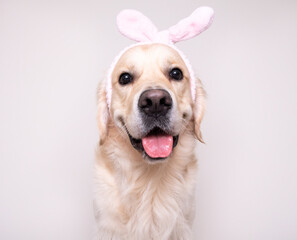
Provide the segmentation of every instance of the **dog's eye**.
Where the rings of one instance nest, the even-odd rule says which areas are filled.
[[[122,73],[119,78],[119,82],[121,85],[125,85],[131,83],[133,80],[133,76],[131,74],[127,73]]]
[[[178,68],[174,68],[170,71],[169,75],[171,79],[178,80],[178,81],[183,79],[183,75],[182,71]]]

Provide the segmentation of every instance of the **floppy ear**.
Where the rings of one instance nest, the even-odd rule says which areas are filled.
[[[100,134],[100,140],[99,144],[102,145],[104,142],[107,136],[108,132],[108,123],[109,115],[107,103],[106,94],[105,81],[103,81],[99,84],[97,92],[97,124]]]
[[[199,79],[197,79],[196,82],[196,94],[194,106],[194,120],[195,134],[197,138],[200,142],[204,143],[200,129],[201,122],[203,118],[205,110],[205,102],[206,94]]]

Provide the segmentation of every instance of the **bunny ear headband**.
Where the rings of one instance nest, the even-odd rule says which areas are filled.
[[[135,10],[124,10],[119,13],[117,17],[117,25],[120,32],[125,36],[133,40],[139,42],[124,49],[114,60],[108,71],[106,86],[107,102],[109,109],[110,109],[112,91],[112,85],[111,76],[116,64],[122,55],[129,49],[137,45],[140,45],[156,43],[161,43],[169,46],[178,52],[188,68],[190,74],[191,90],[193,101],[195,101],[195,77],[190,63],[183,53],[174,46],[174,43],[192,38],[198,35],[207,29],[212,23],[214,13],[212,9],[208,7],[199,7],[190,16],[180,21],[175,25],[166,30],[159,31],[153,23],[145,16],[141,13]]]

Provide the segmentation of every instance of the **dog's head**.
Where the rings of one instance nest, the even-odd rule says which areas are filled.
[[[113,70],[111,78],[112,84],[112,94],[110,106],[108,109],[106,98],[106,90],[104,81],[100,86],[98,92],[98,125],[100,132],[100,144],[103,144],[108,136],[108,127],[113,126],[123,133],[120,136],[125,138],[133,146],[136,151],[143,153],[144,158],[151,161],[162,160],[168,158],[174,150],[174,147],[179,144],[179,137],[183,134],[189,134],[189,130],[202,142],[200,126],[204,111],[204,92],[198,79],[195,90],[195,100],[193,100],[191,92],[190,74],[187,66],[178,52],[174,49],[166,45],[154,43],[150,44],[135,46],[129,49],[120,57]]]

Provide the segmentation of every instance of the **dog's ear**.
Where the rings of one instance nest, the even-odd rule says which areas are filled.
[[[200,142],[204,143],[201,132],[200,128],[201,126],[201,122],[203,118],[205,110],[206,94],[199,79],[196,79],[196,90],[194,108],[194,120],[195,130],[195,134],[197,138]]]
[[[107,104],[106,93],[105,81],[101,81],[99,85],[97,91],[97,124],[100,134],[100,139],[99,143],[101,146],[104,142],[106,138],[108,133],[108,129],[109,113]]]

